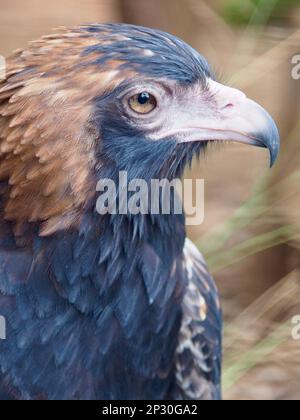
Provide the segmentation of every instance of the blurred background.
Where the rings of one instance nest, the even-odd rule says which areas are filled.
[[[269,400],[288,399],[300,400],[300,342],[292,339],[292,318],[300,313],[300,81],[292,78],[292,57],[300,53],[300,0],[70,0],[45,2],[40,0],[0,0],[0,55],[8,56],[14,49],[25,47],[27,42],[48,33],[57,26],[94,22],[121,21],[159,28],[180,36],[206,56],[221,81],[241,89],[269,110],[279,126],[283,142],[280,159],[274,169],[268,170],[268,155],[263,150],[232,144],[212,149],[205,159],[195,164],[189,176],[204,178],[206,182],[206,217],[203,225],[189,230],[189,235],[204,253],[221,292],[225,319],[223,388],[225,399]]]

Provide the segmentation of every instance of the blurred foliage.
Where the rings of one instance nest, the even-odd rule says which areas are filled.
[[[289,10],[295,6],[300,5],[300,0],[225,0],[223,8],[223,13],[226,20],[233,24],[264,24],[274,20],[283,20]]]
[[[223,269],[238,263],[243,259],[259,253],[263,251],[300,238],[299,230],[297,224],[285,224],[280,215],[272,214],[273,209],[276,204],[276,199],[268,201],[267,197],[275,196],[274,189],[268,185],[269,179],[266,175],[265,179],[262,179],[254,190],[253,194],[245,204],[238,209],[229,220],[225,221],[219,226],[215,227],[214,231],[209,232],[200,239],[197,244],[200,250],[205,256],[211,271],[214,274]],[[256,235],[233,246],[227,247],[228,243],[232,237],[237,236],[238,232],[241,232],[251,225],[261,226],[262,233]],[[300,171],[296,170],[289,176],[281,180],[281,187],[288,191],[291,191],[295,182],[299,185],[300,175]],[[274,228],[269,229],[269,225]]]

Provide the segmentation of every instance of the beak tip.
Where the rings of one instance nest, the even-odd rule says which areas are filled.
[[[272,168],[275,164],[279,155],[280,149],[280,137],[278,132],[276,128],[277,133],[276,134],[276,135],[270,137],[270,141],[266,143],[266,147],[269,149],[270,157],[270,168]]]
[[[279,155],[280,149],[280,135],[276,125],[275,126],[275,122],[273,125],[273,130],[271,130],[270,140],[267,145],[269,149],[270,153],[270,167],[272,168],[275,164]]]
[[[269,150],[270,156],[270,168],[272,168],[275,164],[279,155],[280,149],[280,135],[277,127],[274,121],[271,117],[268,116],[267,122],[267,126],[257,137],[260,141],[261,142],[261,146],[266,148]]]
[[[270,158],[270,168],[271,170],[274,166],[276,162],[277,158],[271,155]]]

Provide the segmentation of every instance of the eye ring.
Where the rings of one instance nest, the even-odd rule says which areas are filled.
[[[143,115],[149,114],[154,111],[157,107],[157,100],[154,95],[146,91],[142,92],[134,95],[129,98],[128,103],[128,104],[132,111],[133,111],[138,114]]]

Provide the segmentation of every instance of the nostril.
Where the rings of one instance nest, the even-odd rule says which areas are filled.
[[[225,105],[223,109],[229,109],[234,108],[234,104],[232,103],[227,103],[229,104]]]

